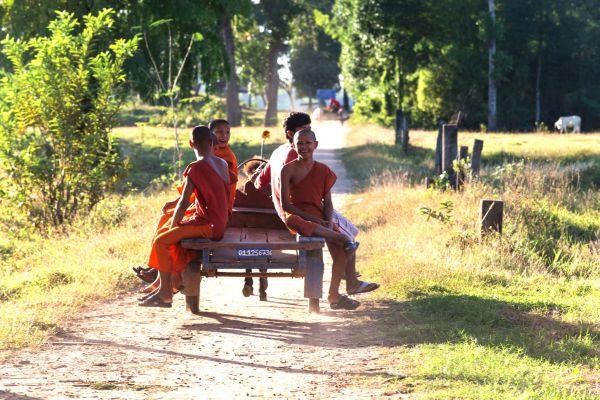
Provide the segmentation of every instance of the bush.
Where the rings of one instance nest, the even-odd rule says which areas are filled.
[[[88,210],[101,199],[108,188],[115,183],[120,171],[120,163],[118,153],[109,134],[119,104],[115,100],[115,87],[126,78],[122,71],[123,62],[132,55],[137,46],[137,39],[127,40],[120,39],[108,45],[100,39],[103,32],[112,26],[114,10],[104,9],[95,16],[90,14],[84,17],[83,29],[79,30],[79,23],[71,13],[59,12],[58,18],[49,24],[50,36],[35,38],[25,41],[8,37],[2,41],[5,53],[12,66],[12,73],[4,78],[0,85],[0,174],[3,182],[0,186],[0,195],[10,200],[13,205],[27,212],[35,222],[57,226],[72,220],[80,209]]]
[[[178,120],[179,127],[191,127],[199,125],[207,125],[212,119],[225,118],[226,114],[226,109],[223,100],[214,95],[207,94],[201,96],[189,98],[182,101],[182,105],[178,111]],[[168,126],[172,126],[173,122],[172,116],[167,108],[162,108],[164,112],[156,113],[149,118],[148,123],[152,125]]]

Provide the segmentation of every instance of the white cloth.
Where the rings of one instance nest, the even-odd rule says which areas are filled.
[[[359,230],[355,225],[336,210],[334,208],[332,216],[332,221],[334,225],[337,225],[340,232],[345,234],[350,237],[351,240],[354,241],[359,232]]]

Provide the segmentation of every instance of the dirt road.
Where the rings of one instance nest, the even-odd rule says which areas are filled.
[[[202,399],[273,398],[283,399],[365,399],[389,397],[375,382],[366,383],[363,378],[369,376],[385,376],[385,371],[377,363],[378,351],[377,335],[371,324],[383,308],[363,297],[363,306],[354,312],[330,311],[325,301],[321,302],[322,314],[316,315],[306,313],[306,301],[302,296],[303,281],[299,279],[272,279],[268,290],[269,301],[261,303],[256,295],[246,298],[241,296],[242,278],[212,278],[203,280],[201,291],[201,316],[185,314],[184,298],[176,297],[172,309],[150,309],[137,307],[135,293],[125,294],[114,300],[85,310],[80,318],[70,323],[38,351],[20,351],[0,366],[0,399]],[[315,126],[320,142],[320,158],[336,169],[339,178],[334,201],[338,207],[343,200],[343,193],[349,191],[351,187],[333,149],[341,147],[344,139],[343,130],[336,124]],[[327,262],[325,277],[330,277],[330,262]]]

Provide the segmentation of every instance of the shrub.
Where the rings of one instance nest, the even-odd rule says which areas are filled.
[[[107,46],[100,38],[104,31],[112,26],[114,10],[106,9],[95,15],[85,15],[83,29],[79,30],[79,22],[68,12],[58,12],[58,18],[49,24],[50,37],[36,37],[26,41],[8,37],[1,42],[12,67],[12,74],[5,77],[0,85],[0,174],[5,182],[0,189],[0,195],[11,200],[13,204],[25,210],[35,222],[57,226],[72,220],[80,209],[88,210],[101,199],[108,188],[116,181],[120,168],[118,153],[109,134],[118,106],[115,97],[116,86],[125,79],[122,69],[123,63],[136,49],[137,39],[127,40],[119,39]]]

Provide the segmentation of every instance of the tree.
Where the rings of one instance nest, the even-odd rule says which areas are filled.
[[[277,113],[278,107],[277,102],[280,80],[278,71],[280,67],[278,61],[279,56],[287,50],[286,41],[289,39],[291,32],[290,24],[299,11],[299,7],[291,0],[261,0],[258,5],[259,17],[258,21],[263,23],[265,29],[268,33],[268,42],[266,95],[267,107],[264,122],[265,126],[274,126],[277,122]]]
[[[82,30],[73,14],[62,12],[49,25],[50,36],[21,40],[10,37],[3,40],[4,52],[12,66],[12,73],[4,78],[0,86],[2,93],[0,128],[0,166],[6,178],[0,191],[5,197],[24,208],[36,222],[58,226],[70,221],[81,210],[88,210],[100,200],[108,188],[115,182],[120,170],[119,157],[110,135],[118,105],[115,99],[115,90],[118,84],[124,81],[123,63],[136,49],[138,39],[105,41],[103,35],[113,24],[114,11],[106,9],[95,15],[85,15]]]
[[[231,126],[239,126],[241,123],[241,110],[239,102],[239,89],[236,68],[235,53],[234,36],[230,16],[226,14],[221,17],[221,30],[227,56],[228,68],[228,77],[226,86],[227,110],[227,118]]]
[[[150,27],[155,28],[165,24],[167,28],[168,47],[166,52],[168,55],[166,66],[166,79],[161,78],[164,73],[157,64],[149,46],[147,30],[143,32],[144,43],[153,66],[152,70],[160,87],[161,92],[157,93],[162,98],[167,100],[167,104],[175,136],[175,144],[173,160],[174,174],[178,178],[181,174],[181,168],[183,154],[180,147],[180,143],[178,131],[179,119],[179,106],[181,89],[179,83],[182,73],[189,55],[192,49],[194,42],[201,41],[204,37],[199,33],[190,35],[188,47],[178,66],[176,64],[173,70],[173,60],[172,55],[173,51],[172,38],[171,20],[161,20],[153,23]]]
[[[496,25],[495,0],[488,0],[489,17],[490,19],[491,31],[488,43],[488,127],[487,125],[488,131],[492,132],[496,130],[497,114],[497,92],[495,72],[496,41],[495,29]]]
[[[331,88],[339,84],[339,78],[340,70],[338,62],[340,54],[340,44],[325,33],[322,28],[317,25],[314,10],[318,10],[317,15],[322,16],[324,12],[329,12],[334,2],[317,2],[318,4],[305,0],[303,12],[296,17],[293,24],[292,37],[290,41],[290,67],[293,77],[293,83],[300,95],[309,97],[309,108],[312,108],[312,100],[318,88]]]
[[[254,16],[237,16],[234,20],[235,42],[235,46],[240,69],[239,78],[248,88],[249,94],[254,95],[261,96],[266,105],[265,93],[267,78],[267,73],[268,69],[266,61],[268,54],[268,33],[260,29]]]

